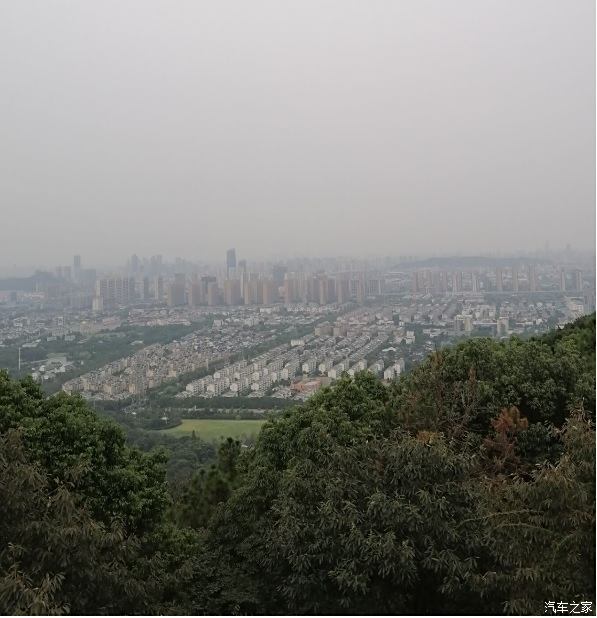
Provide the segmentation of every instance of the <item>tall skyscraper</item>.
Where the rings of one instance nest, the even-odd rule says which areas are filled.
[[[472,292],[474,293],[478,293],[480,288],[479,283],[479,277],[477,273],[472,271],[471,276],[471,284]]]
[[[245,286],[247,282],[248,278],[247,271],[247,265],[246,260],[242,259],[244,260],[239,260],[238,265],[238,273],[240,284],[240,294],[243,299],[245,291]]]
[[[185,304],[185,284],[179,281],[175,281],[168,286],[168,295],[167,302],[169,307],[181,306]]]
[[[207,304],[212,307],[220,305],[220,290],[216,281],[210,281],[207,285]]]
[[[250,279],[245,282],[243,293],[244,304],[248,305],[263,304],[263,282],[258,279]]]
[[[462,271],[455,271],[453,274],[453,285],[452,292],[458,294],[463,291],[463,276]]]
[[[298,291],[298,280],[292,275],[290,276],[286,273],[284,281],[284,303],[287,304],[298,302],[299,298]]]
[[[560,291],[562,292],[566,292],[566,272],[564,268],[560,268]]]
[[[188,302],[189,306],[194,307],[199,306],[202,302],[201,285],[198,278],[195,273],[192,278],[189,290],[188,298]]]
[[[164,290],[163,279],[160,275],[154,278],[154,296],[156,301],[161,302],[163,301],[164,294]]]
[[[287,272],[287,268],[282,265],[274,265],[272,272],[273,280],[275,284],[279,286],[283,285],[284,277]]]
[[[241,296],[240,282],[235,279],[229,279],[224,282],[224,300],[226,305],[231,306],[235,306],[240,304]]]
[[[529,287],[529,291],[533,293],[537,291],[537,285],[536,264],[529,264],[528,269]]]
[[[217,288],[217,280],[215,276],[210,275],[202,276],[200,281],[202,302],[209,304],[208,297],[208,291],[210,283],[216,283]]]
[[[234,248],[227,250],[226,255],[227,277],[228,279],[234,276],[236,272],[236,252]]]
[[[514,265],[513,267],[512,265],[512,288],[513,292],[518,292],[519,290],[518,270],[518,266]]]
[[[411,290],[412,294],[417,294],[419,291],[419,281],[416,270],[414,271],[411,276]]]
[[[162,265],[163,261],[161,255],[155,255],[150,257],[149,267],[152,275],[156,275],[161,274],[162,270]]]
[[[336,287],[337,299],[338,303],[342,304],[347,302],[350,298],[350,294],[349,281],[346,279],[337,279],[336,282]]]
[[[174,280],[168,287],[167,302],[170,307],[185,305],[186,277],[184,273],[176,273],[174,276]]]
[[[137,299],[143,300],[147,300],[149,296],[149,279],[141,277],[137,277],[135,280],[135,295]]]
[[[133,254],[130,259],[130,269],[133,274],[136,274],[139,270],[139,259],[137,255]]]
[[[497,292],[503,292],[503,272],[502,268],[497,267],[499,268],[496,268],[496,288]]]
[[[273,280],[263,280],[263,305],[271,305],[277,302],[279,295],[278,291],[278,287]]]
[[[580,292],[584,291],[583,290],[583,275],[582,270],[577,269],[574,273],[575,281],[575,291]]]

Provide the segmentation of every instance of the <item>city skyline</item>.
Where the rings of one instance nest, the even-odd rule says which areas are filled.
[[[548,259],[567,260],[566,256],[574,261],[580,257],[589,260],[594,260],[595,248],[582,248],[570,244],[555,246],[546,243],[540,247],[507,251],[481,251],[477,253],[458,252],[444,253],[438,251],[408,255],[398,252],[362,254],[352,253],[332,255],[306,255],[300,253],[248,256],[241,249],[239,253],[243,257],[238,261],[267,264],[284,263],[288,261],[301,260],[309,261],[326,260],[368,261],[393,260],[398,264],[415,260],[436,259],[484,258],[493,259]],[[105,272],[118,271],[135,259],[140,261],[158,258],[165,264],[175,265],[180,259],[186,264],[227,268],[228,252],[222,249],[219,254],[210,259],[200,258],[196,256],[168,255],[154,251],[145,256],[134,253],[125,253],[121,256],[111,256],[111,261],[101,260],[97,262],[89,259],[89,256],[64,252],[64,258],[56,263],[48,259],[39,263],[11,263],[0,264],[0,277],[23,276],[39,271],[52,271],[59,267],[75,268],[74,259],[79,258],[79,266],[90,267]]]

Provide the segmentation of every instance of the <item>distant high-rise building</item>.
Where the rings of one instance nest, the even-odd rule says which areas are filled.
[[[183,281],[174,279],[176,280],[168,286],[168,292],[167,303],[169,307],[181,306],[185,304],[185,291],[184,274],[183,276]]]
[[[221,304],[220,299],[220,290],[216,281],[210,281],[207,285],[207,304],[210,306],[218,306]]]
[[[240,281],[236,279],[227,279],[224,283],[224,301],[227,306],[235,306],[239,305],[241,300],[241,296]]]
[[[168,306],[172,307],[184,305],[186,301],[185,297],[186,285],[186,277],[184,273],[175,273],[173,282],[168,285],[167,302]]]
[[[477,294],[480,290],[479,281],[479,277],[477,273],[472,271],[471,276],[471,284],[472,292]]]
[[[203,297],[202,293],[201,284],[198,279],[197,275],[194,275],[191,282],[189,290],[188,298],[188,302],[189,306],[194,307],[201,305],[203,301]]]
[[[324,305],[328,304],[330,302],[329,297],[328,280],[325,275],[319,278],[319,296],[318,300],[319,304]]]
[[[436,271],[432,271],[431,274],[431,287],[433,294],[437,295],[441,293],[440,273]]]
[[[141,280],[140,292],[140,297],[144,300],[146,300],[150,298],[150,291],[149,278],[144,276]]]
[[[566,292],[566,272],[564,268],[560,268],[560,291],[562,292]]]
[[[140,267],[138,255],[134,254],[133,254],[130,259],[130,269],[133,274],[136,274],[139,270],[139,265]]]
[[[236,252],[234,248],[227,250],[226,255],[227,277],[228,279],[234,276],[236,272]]]
[[[313,276],[307,276],[304,282],[304,298],[305,302],[318,302],[319,294],[319,290],[318,279]]]
[[[157,276],[154,280],[154,296],[156,301],[161,302],[163,301],[164,293],[164,285],[162,276]]]
[[[453,285],[452,292],[458,294],[463,291],[463,276],[462,271],[455,271],[452,276],[453,276]]]
[[[238,261],[238,274],[240,283],[241,299],[244,295],[245,285],[247,281],[247,263],[245,259]]]
[[[350,297],[350,292],[349,281],[346,279],[337,279],[336,282],[336,287],[337,301],[339,304],[343,304],[349,301]]]
[[[528,269],[529,291],[533,293],[537,291],[537,285],[536,264],[529,264]]]
[[[298,289],[298,280],[294,276],[286,274],[285,277],[283,287],[284,285],[284,303],[287,304],[298,302],[299,298]]]
[[[440,273],[440,290],[442,294],[446,294],[448,290],[448,274],[445,270]]]
[[[419,291],[419,281],[418,272],[414,271],[411,276],[411,293],[416,295]]]
[[[519,291],[518,267],[518,266],[514,265],[513,267],[512,265],[512,289],[515,293]]]
[[[574,273],[575,287],[575,291],[580,292],[584,291],[583,290],[583,275],[582,270],[577,269]]]
[[[284,277],[287,272],[287,268],[282,265],[274,265],[272,272],[273,281],[279,286],[283,285]]]
[[[498,267],[497,269],[496,267],[496,288],[497,292],[503,292],[503,272],[502,268]]]
[[[107,277],[99,279],[96,283],[96,296],[101,298],[105,308],[128,304],[134,298],[135,282],[134,278],[124,277]]]
[[[356,281],[356,300],[358,304],[364,304],[366,297],[366,292],[365,279],[363,275],[360,275]]]
[[[208,298],[208,291],[210,283],[216,283],[217,281],[216,277],[211,275],[205,275],[207,276],[202,276],[200,280],[201,290],[202,303],[209,303]]]
[[[258,279],[250,279],[245,282],[243,296],[245,306],[246,305],[263,304],[263,282]]]
[[[161,274],[162,271],[163,259],[161,255],[155,255],[150,258],[150,268],[151,274],[156,275]]]
[[[279,297],[278,288],[277,284],[272,280],[263,280],[263,305],[271,305],[277,302]]]
[[[372,276],[366,280],[366,284],[367,294],[371,296],[380,296],[384,294],[385,288],[385,281],[383,278],[376,276]],[[430,270],[429,275],[429,279],[428,281],[430,292],[434,284],[434,274]]]

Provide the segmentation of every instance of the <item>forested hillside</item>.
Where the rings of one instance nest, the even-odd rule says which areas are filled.
[[[78,397],[59,394],[46,399],[32,380],[14,381],[0,371],[0,611],[13,613],[354,614],[543,614],[545,601],[595,601],[595,318],[592,314],[557,332],[529,341],[476,339],[433,353],[424,363],[388,387],[366,372],[342,380],[265,424],[254,447],[247,449],[230,439],[220,446],[215,465],[199,470],[187,484],[167,485],[164,453],[143,453],[127,445],[121,428],[99,417]]]

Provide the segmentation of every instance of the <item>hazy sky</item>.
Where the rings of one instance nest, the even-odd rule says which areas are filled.
[[[595,245],[595,0],[313,0],[161,1],[137,0],[56,1],[2,0],[0,8],[0,265],[70,263],[73,253],[82,253],[85,264],[122,262],[131,252],[201,259],[221,257],[230,245],[242,256],[364,254],[461,253],[571,244],[589,248]]]

